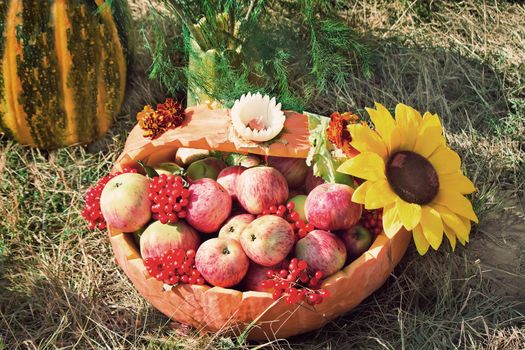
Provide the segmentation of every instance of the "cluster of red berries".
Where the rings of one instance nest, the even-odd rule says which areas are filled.
[[[189,191],[184,185],[184,179],[180,176],[162,174],[152,178],[149,188],[148,196],[152,203],[151,212],[152,210],[152,218],[159,221],[164,224],[169,223],[176,223],[181,218],[185,218],[187,214],[184,209],[188,204]]]
[[[383,230],[382,217],[383,213],[383,209],[373,210],[369,210],[363,209],[363,213],[360,220],[359,224],[368,230],[372,234],[376,236],[380,234]]]
[[[321,271],[317,271],[311,277],[307,272],[308,267],[306,261],[293,258],[290,262],[288,269],[274,270],[268,271],[267,276],[268,279],[261,282],[262,288],[273,288],[274,290],[272,294],[274,301],[286,295],[285,300],[288,304],[296,304],[305,300],[311,305],[319,304],[326,298],[330,296],[329,291],[320,289],[321,283],[324,276]]]
[[[304,238],[307,234],[315,229],[313,225],[305,223],[302,219],[301,221],[299,214],[295,210],[295,203],[290,202],[285,205],[271,206],[262,212],[261,216],[264,215],[276,215],[282,217],[288,221],[291,225],[298,239]]]
[[[95,185],[90,187],[87,191],[84,198],[85,205],[81,213],[84,219],[88,221],[88,228],[93,231],[95,228],[104,229],[106,228],[106,222],[102,214],[100,206],[100,200],[101,194],[106,184],[113,178],[121,174],[126,173],[137,173],[137,170],[129,167],[124,167],[122,172],[118,172],[102,177]]]
[[[195,250],[173,249],[166,251],[157,257],[152,257],[144,259],[144,263],[149,274],[158,280],[170,285],[174,285],[179,283],[192,284],[197,284],[201,285],[205,282],[198,271],[195,266]]]

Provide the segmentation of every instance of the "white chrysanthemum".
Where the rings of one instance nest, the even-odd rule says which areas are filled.
[[[281,108],[281,104],[276,102],[275,98],[271,98],[267,95],[263,96],[259,93],[255,94],[248,93],[241,96],[241,98],[235,101],[234,105],[230,112],[234,128],[241,137],[247,140],[262,142],[270,140],[277,136],[284,127],[285,116]]]

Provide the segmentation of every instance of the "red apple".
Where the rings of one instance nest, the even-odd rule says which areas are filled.
[[[299,218],[304,222],[308,222],[307,221],[304,209],[307,196],[305,195],[296,195],[296,196],[289,199],[288,202],[289,204],[290,202],[294,203],[294,211],[295,211],[299,214]]]
[[[276,270],[287,269],[289,263],[286,259],[284,261],[274,266],[267,267],[259,265],[251,261],[247,274],[243,280],[243,286],[244,290],[251,291],[268,292],[272,292],[274,288],[264,288],[260,283],[268,279],[267,272]]]
[[[191,249],[196,250],[199,246],[200,240],[196,231],[189,225],[182,221],[172,224],[163,224],[159,221],[155,221],[146,228],[140,237],[140,247],[141,255],[143,259],[160,256],[163,253],[172,249],[180,249],[187,250]]]
[[[310,168],[305,180],[305,189],[306,193],[310,193],[314,188],[326,182],[320,177],[314,176],[313,174],[313,170]]]
[[[181,166],[185,166],[189,165],[195,161],[208,157],[210,153],[208,150],[196,149],[192,148],[188,148],[180,147],[176,152],[176,163]]]
[[[369,249],[373,242],[373,236],[370,231],[363,227],[359,225],[355,225],[348,229],[341,232],[338,232],[343,241],[345,245],[347,250],[348,260],[352,261],[356,259]]]
[[[303,185],[309,169],[306,164],[305,159],[301,158],[270,157],[268,159],[268,165],[275,168],[284,175],[290,189],[297,188]]]
[[[239,175],[247,169],[242,166],[231,166],[224,169],[218,174],[217,181],[220,184],[225,188],[232,198],[232,200],[237,200],[236,191],[236,182]]]
[[[241,232],[240,241],[245,252],[251,260],[262,266],[272,266],[284,260],[291,250],[295,242],[295,236],[291,225],[284,219],[278,216],[272,215],[266,215],[260,217],[252,222]]]
[[[246,169],[237,179],[236,192],[239,203],[243,206],[246,211],[253,214],[260,214],[264,210],[273,205],[283,204],[288,197],[288,188],[286,180],[282,174],[274,168],[262,166]]]
[[[197,269],[205,280],[212,285],[226,288],[238,284],[245,276],[249,267],[249,261],[240,244],[236,240],[224,238],[212,238],[202,243],[196,252],[195,263]]]
[[[360,219],[362,212],[362,205],[352,202],[352,195],[354,191],[351,187],[343,184],[335,184],[325,183],[314,188],[307,197],[305,204],[305,211],[308,222],[317,228],[330,231],[347,229],[356,224]]]
[[[219,232],[218,236],[224,238],[230,238],[239,241],[241,232],[253,221],[255,220],[255,216],[251,214],[240,214],[230,218],[222,227]]]
[[[151,202],[148,197],[148,189],[150,181],[147,177],[136,173],[124,173],[113,178],[106,184],[101,194],[100,201],[100,205],[103,216],[109,226],[117,230],[124,232],[132,232],[138,230],[151,219]]]
[[[186,172],[188,178],[192,180],[196,180],[204,178],[216,179],[221,171],[226,168],[226,164],[221,160],[217,158],[213,157],[209,157],[204,159],[198,160],[190,164]]]
[[[344,266],[346,259],[346,249],[342,240],[334,234],[330,232],[322,230],[314,230],[306,234],[308,235],[298,241],[295,248],[295,255],[298,259],[307,261],[309,271],[312,272],[321,271],[325,278],[337,272]]]
[[[232,206],[231,198],[227,191],[219,184],[215,180],[204,178],[192,182],[188,189],[189,190],[188,205],[186,208],[186,221],[197,230],[206,233],[212,233],[218,231],[222,224],[229,216]]]

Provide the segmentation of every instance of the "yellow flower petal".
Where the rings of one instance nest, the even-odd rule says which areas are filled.
[[[441,128],[435,127],[427,127],[419,132],[417,135],[417,139],[414,146],[413,151],[417,153],[426,158],[427,158],[442,144],[443,140],[442,132]]]
[[[369,181],[365,181],[365,182],[360,185],[360,186],[356,188],[352,196],[352,201],[356,203],[363,204],[365,203],[366,194],[368,190],[369,186],[371,182]]]
[[[389,205],[384,208],[382,221],[383,223],[383,229],[385,233],[388,238],[392,238],[401,228],[402,224],[398,217],[398,212],[395,203]]]
[[[400,103],[396,107],[395,114],[395,118],[397,126],[401,128],[403,134],[402,143],[400,147],[403,150],[408,150],[412,151],[414,147],[417,137],[417,132],[413,131],[418,130],[422,119],[421,115],[413,108],[404,104]]]
[[[432,204],[431,206],[438,211],[444,224],[448,226],[455,235],[461,238],[465,241],[468,241],[468,231],[469,231],[460,217],[447,208],[441,205],[437,204]]]
[[[437,127],[441,130],[442,129],[442,125],[439,116],[436,114],[431,114],[430,112],[426,112],[423,116],[423,119],[420,127],[421,129],[422,130],[428,127]]]
[[[367,125],[357,124],[352,124],[347,127],[352,137],[351,145],[356,149],[362,153],[367,152],[377,153],[379,155],[385,160],[387,156],[387,149],[383,141],[380,136]]]
[[[390,155],[391,155],[396,152],[401,150],[401,147],[403,143],[403,139],[405,134],[401,128],[396,126],[393,130],[392,130],[390,139],[388,143],[387,142],[387,147],[389,154]]]
[[[428,159],[435,169],[438,174],[447,174],[459,171],[461,166],[461,161],[459,155],[448,147],[441,145],[436,149]]]
[[[469,243],[469,236],[471,229],[471,223],[469,219],[462,217],[460,217],[460,218],[465,226],[467,231],[467,236],[465,240],[465,242]]]
[[[375,105],[376,109],[366,108],[367,111],[373,123],[374,123],[375,129],[385,142],[385,144],[388,144],[390,140],[392,131],[395,127],[395,123],[393,118],[389,111],[382,105],[376,102]]]
[[[398,210],[398,214],[400,219],[404,226],[408,231],[413,230],[415,226],[419,224],[421,217],[421,206],[417,204],[413,203],[409,203],[398,197],[396,200],[396,205]]]
[[[370,210],[371,209],[375,209],[382,208],[392,203],[396,200],[397,196],[391,189],[386,179],[382,179],[369,185],[366,193],[365,202],[365,208]]]
[[[441,204],[449,209],[453,212],[471,220],[478,223],[478,218],[473,210],[472,205],[468,199],[458,192],[453,190],[444,189],[440,189],[436,197],[434,198],[433,203]]]
[[[344,173],[364,179],[374,181],[385,178],[385,162],[378,154],[369,152],[364,152],[366,153],[361,153],[355,157],[349,159],[340,165],[337,170],[339,172]]]
[[[439,186],[442,188],[448,188],[456,190],[462,194],[469,194],[476,191],[474,184],[465,176],[460,172],[455,172],[448,174],[443,174],[439,175]]]
[[[444,231],[450,243],[453,252],[455,250],[456,244],[456,236],[453,230],[445,224],[444,225]]]
[[[442,242],[443,234],[443,224],[442,220],[438,211],[428,206],[423,206],[421,214],[421,220],[420,224],[422,228],[424,236],[430,244],[433,249],[436,250],[438,249]]]
[[[418,225],[414,228],[413,233],[413,237],[416,248],[418,251],[420,255],[425,255],[428,250],[430,245],[428,241],[426,239],[424,235],[422,230],[421,225]]]

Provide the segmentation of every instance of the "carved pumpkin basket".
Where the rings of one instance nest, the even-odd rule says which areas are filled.
[[[330,293],[330,297],[316,306],[306,303],[288,304],[282,298],[275,301],[270,292],[247,291],[235,289],[193,284],[179,284],[167,289],[162,282],[154,278],[148,273],[133,234],[120,232],[109,225],[108,229],[112,247],[118,264],[125,272],[141,295],[166,316],[178,322],[190,325],[200,330],[213,332],[224,331],[239,334],[243,332],[251,339],[269,339],[287,337],[317,329],[339,316],[345,314],[382,286],[404,254],[410,241],[410,234],[403,229],[389,239],[383,232],[377,235],[369,250],[336,273],[323,280],[322,288]],[[114,171],[120,170],[125,166],[140,161],[149,166],[154,166],[160,163],[174,161],[176,151],[180,147],[258,155],[297,158],[306,158],[310,149],[308,119],[305,115],[293,112],[285,112],[286,120],[278,141],[270,144],[239,144],[231,140],[231,119],[228,110],[214,110],[204,105],[187,108],[185,122],[179,127],[169,130],[154,140],[143,137],[143,130],[137,125],[130,134],[123,152],[117,160]]]

